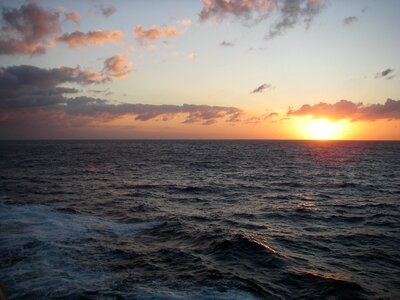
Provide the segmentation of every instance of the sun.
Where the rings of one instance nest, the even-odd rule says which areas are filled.
[[[311,119],[310,118],[299,120],[297,126],[302,138],[314,140],[334,140],[341,139],[346,130],[347,124],[346,122],[342,121],[333,122],[327,119]]]

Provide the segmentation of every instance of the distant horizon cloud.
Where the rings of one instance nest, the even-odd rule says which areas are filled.
[[[177,30],[175,26],[167,26],[158,28],[158,27],[154,25],[150,28],[145,28],[140,25],[136,25],[134,31],[135,36],[138,41],[142,43],[147,40],[147,41],[151,40],[155,40],[162,37],[176,37],[180,35],[181,33]]]
[[[384,104],[375,104],[365,105],[362,103],[357,103],[347,100],[342,100],[333,104],[330,104],[322,102],[313,105],[305,104],[296,110],[292,109],[288,109],[287,116],[305,116],[310,115],[314,118],[325,118],[337,121],[338,120],[347,119],[353,122],[360,121],[374,121],[383,119],[385,120],[400,119],[400,100],[395,100],[388,98]]]
[[[250,94],[261,93],[267,89],[269,89],[273,86],[270,84],[265,84],[267,83],[263,84],[259,86],[250,92]]]
[[[237,18],[249,22],[258,23],[267,18],[275,12],[278,16],[277,20],[269,28],[269,32],[265,34],[264,38],[268,40],[283,34],[289,29],[294,27],[300,23],[304,23],[308,29],[313,20],[320,12],[324,6],[325,0],[241,0],[202,0],[203,7],[199,14],[199,21],[204,22],[210,20],[220,21],[227,17]]]
[[[80,30],[76,30],[71,33],[65,33],[58,37],[57,36],[57,41],[67,43],[70,48],[76,48],[80,46],[87,45],[99,45],[103,44],[107,42],[115,42],[121,39],[123,35],[122,31],[116,30],[99,30],[84,32],[78,31]]]
[[[386,78],[388,80],[393,79],[396,75],[393,74],[395,70],[396,69],[388,68],[384,70],[385,71],[380,72],[375,75],[375,78]]]
[[[11,55],[21,54],[26,55],[38,55],[45,54],[47,49],[53,46],[53,40],[57,34],[61,31],[60,14],[57,10],[53,9],[46,10],[34,2],[29,2],[23,5],[19,8],[11,8],[3,7],[1,17],[3,24],[0,30],[0,54]]]
[[[223,40],[220,44],[220,46],[227,47],[233,47],[235,44],[232,42],[227,41]]]
[[[35,114],[42,114],[55,120],[55,115],[63,115],[64,120],[68,115],[75,116],[81,116],[94,120],[106,121],[128,115],[132,115],[136,121],[146,121],[154,119],[169,120],[181,115],[185,117],[183,123],[201,123],[205,125],[210,125],[221,119],[231,122],[239,121],[243,111],[234,107],[188,104],[176,105],[129,103],[113,103],[106,100],[82,96],[72,98],[64,96],[77,94],[81,91],[72,87],[65,87],[64,84],[77,84],[81,86],[104,83],[111,81],[113,77],[124,77],[130,71],[126,56],[116,55],[105,60],[103,73],[97,73],[78,67],[74,68],[66,67],[47,69],[27,65],[0,67],[0,123],[6,123],[11,118],[17,119],[24,114],[28,114],[36,119]],[[88,90],[88,92],[102,93],[110,90]],[[25,122],[24,118],[20,118],[21,122]]]
[[[343,23],[346,25],[349,25],[358,21],[359,20],[357,16],[350,16],[348,17],[347,17],[343,19]]]

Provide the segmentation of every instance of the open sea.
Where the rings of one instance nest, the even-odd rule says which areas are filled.
[[[275,141],[1,141],[0,146],[0,286],[9,299],[400,299],[400,142]]]

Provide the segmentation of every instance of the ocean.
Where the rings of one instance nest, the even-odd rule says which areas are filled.
[[[316,141],[261,141],[0,141],[0,286],[9,299],[400,299],[400,142]]]

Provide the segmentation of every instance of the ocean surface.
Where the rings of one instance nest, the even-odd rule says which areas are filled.
[[[0,284],[8,299],[400,299],[400,142],[262,141],[29,141],[19,142],[1,141],[0,146]]]

